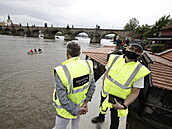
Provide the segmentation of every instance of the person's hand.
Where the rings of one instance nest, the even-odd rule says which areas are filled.
[[[112,106],[116,109],[124,109],[124,106],[119,103],[116,99],[114,99],[116,103],[117,104],[115,104]]]
[[[86,100],[82,106],[82,107],[86,109],[88,113],[88,102]]]
[[[85,108],[83,107],[82,106],[78,112],[79,115],[84,115],[89,111]]]

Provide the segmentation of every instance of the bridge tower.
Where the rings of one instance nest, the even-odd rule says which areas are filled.
[[[7,25],[7,26],[11,26],[13,22],[12,21],[10,18],[10,15],[8,13]]]

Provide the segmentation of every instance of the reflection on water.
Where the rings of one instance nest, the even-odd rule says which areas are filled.
[[[52,40],[47,40],[40,38],[28,38],[0,35],[0,97],[0,128],[3,129],[51,129],[54,125],[55,115],[55,111],[52,105],[52,96],[54,81],[53,75],[52,68],[60,64],[61,62],[66,60],[65,54],[65,49],[66,43],[61,36],[60,39]],[[82,50],[87,50],[102,46],[102,44],[90,44],[88,39],[78,39],[82,47]],[[44,53],[29,55],[27,53],[30,49],[35,49],[42,48]],[[108,41],[105,40],[101,41],[107,44],[113,44]],[[81,55],[81,58],[84,58],[84,55]]]

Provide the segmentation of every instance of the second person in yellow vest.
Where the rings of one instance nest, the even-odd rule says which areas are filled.
[[[150,73],[150,71],[143,65],[137,61],[137,59],[143,52],[143,44],[137,43],[139,42],[132,41],[130,45],[126,49],[124,56],[122,55],[111,55],[108,61],[107,68],[107,69],[104,75],[102,92],[100,106],[100,111],[99,116],[93,118],[92,121],[94,123],[104,122],[106,112],[108,108],[110,108],[111,114],[111,120],[110,129],[118,129],[119,123],[119,117],[127,116],[128,112],[128,107],[131,103],[135,101],[135,100],[139,94],[140,90],[140,88],[144,88],[144,77]]]

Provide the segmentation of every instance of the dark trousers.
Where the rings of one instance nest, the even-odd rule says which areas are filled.
[[[115,108],[112,108],[110,109],[111,113],[111,120],[110,129],[118,129],[119,123],[119,119],[117,111]],[[100,105],[101,106],[103,102],[106,98],[107,97],[103,97],[101,94],[101,98]],[[105,119],[105,114],[99,113],[99,118],[104,119]]]

